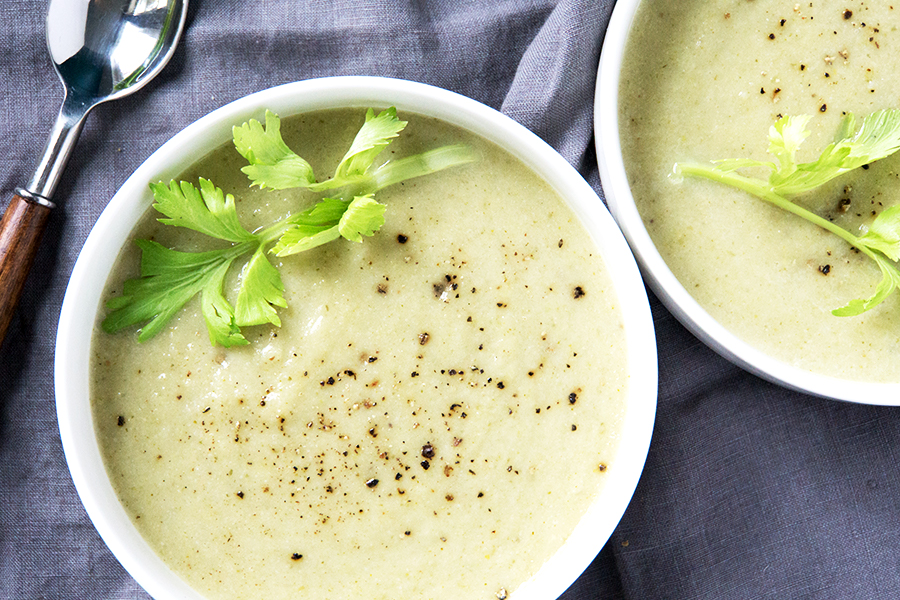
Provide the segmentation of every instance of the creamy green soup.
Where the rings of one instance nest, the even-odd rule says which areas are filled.
[[[210,345],[196,300],[158,337],[139,345],[133,333],[107,334],[97,328],[93,341],[92,402],[100,443],[112,483],[139,531],[170,567],[208,598],[475,598],[493,599],[514,593],[565,541],[614,468],[627,385],[624,333],[618,298],[592,240],[563,201],[529,169],[501,149],[444,123],[402,114],[411,122],[385,158],[399,157],[458,140],[473,146],[483,158],[477,163],[379,191],[379,200],[388,205],[385,227],[361,244],[341,241],[280,260],[288,308],[280,311],[283,327],[243,328],[251,345],[227,349]],[[304,193],[251,190],[239,168],[244,161],[229,144],[200,161],[183,176],[191,181],[201,174],[237,197],[238,213],[250,231],[312,201]],[[362,111],[337,110],[284,120],[284,138],[321,172],[333,170],[362,121]],[[149,213],[136,232],[169,246],[205,248],[201,235],[157,224]],[[108,296],[137,273],[137,253],[128,248],[109,283]]]
[[[674,181],[670,176],[675,162],[741,158],[769,160],[767,130],[782,115],[811,114],[811,133],[797,159],[811,161],[834,136],[843,113],[851,112],[861,117],[878,109],[900,107],[900,7],[882,2],[816,0],[800,2],[752,1],[722,2],[645,0],[639,10],[628,41],[620,88],[620,127],[626,170],[638,209],[653,241],[677,279],[716,320],[755,347],[801,369],[848,379],[884,382],[900,382],[900,298],[895,294],[875,310],[853,318],[834,317],[831,310],[872,294],[881,276],[874,263],[828,232],[739,191],[701,180]],[[899,158],[891,157],[797,200],[805,207],[855,233],[868,226],[879,212],[897,202]]]

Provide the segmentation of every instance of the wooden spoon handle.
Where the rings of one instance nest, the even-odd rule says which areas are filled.
[[[0,221],[0,344],[2,342],[19,300],[22,289],[37,252],[41,238],[51,211],[52,204],[45,205],[15,194]]]

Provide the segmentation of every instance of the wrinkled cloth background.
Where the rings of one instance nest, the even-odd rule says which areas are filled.
[[[78,252],[98,214],[132,170],[177,131],[208,112],[246,94],[291,81],[338,74],[386,75],[426,82],[462,93],[503,111],[551,143],[602,193],[593,149],[592,104],[599,50],[614,2],[610,0],[329,0],[192,0],[188,25],[176,56],[160,77],[136,95],[100,108],[90,118],[56,197],[62,206],[55,211],[20,308],[0,352],[0,599],[147,598],[104,546],[82,508],[67,471],[56,424],[52,362],[56,324],[68,277]],[[659,345],[660,389],[657,423],[644,474],[629,509],[605,549],[563,598],[692,599],[806,598],[900,599],[900,409],[866,407],[822,400],[787,391],[748,374],[719,357],[693,337],[651,296]],[[0,178],[5,196],[29,180],[62,97],[44,45],[45,0],[4,0],[0,5]]]

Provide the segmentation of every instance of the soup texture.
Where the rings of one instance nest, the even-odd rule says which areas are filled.
[[[900,7],[881,2],[817,0],[813,2],[721,2],[645,0],[639,9],[629,37],[621,78],[619,119],[626,170],[637,206],[651,238],[674,275],[711,316],[746,342],[787,363],[806,370],[856,381],[900,382],[900,297],[893,293],[880,307],[856,317],[836,317],[830,313],[853,299],[870,297],[881,278],[877,265],[831,233],[742,192],[712,182],[687,178],[680,182],[669,175],[677,162],[742,158],[773,160],[767,152],[769,127],[783,115],[813,115],[809,125],[812,132],[798,153],[798,161],[812,161],[834,137],[845,112],[861,117],[880,109],[900,107],[897,92],[900,87]],[[795,200],[799,204],[859,235],[884,209],[896,203],[900,161],[896,155],[853,172]]]
[[[226,349],[210,346],[196,299],[157,337],[138,345],[133,332],[110,335],[96,328],[92,353],[92,405],[102,453],[114,487],[141,534],[171,568],[208,598],[502,598],[512,594],[564,543],[613,470],[628,381],[624,361],[624,332],[616,293],[590,236],[555,192],[515,158],[487,142],[439,121],[401,114],[410,123],[384,157],[400,157],[456,141],[474,146],[482,160],[379,191],[378,200],[388,205],[385,227],[359,245],[343,240],[276,261],[282,273],[288,308],[279,310],[283,326],[244,328],[251,345]],[[239,216],[250,231],[311,203],[311,193],[249,190],[242,159],[229,144],[194,164],[182,178],[206,177],[236,197]],[[335,110],[284,119],[281,129],[288,143],[323,173],[334,169],[362,122],[362,110]],[[135,232],[171,247],[202,249],[208,243],[196,232],[159,225],[149,213]],[[138,271],[138,255],[129,247],[108,285],[108,297]]]

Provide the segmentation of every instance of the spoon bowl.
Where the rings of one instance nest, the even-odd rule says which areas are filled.
[[[133,93],[150,81],[166,64],[173,54],[185,22],[188,2],[184,0],[51,0],[47,20],[47,44],[52,61],[65,89],[64,100],[35,173],[27,186],[18,188],[0,222],[0,343],[4,337],[35,255],[51,209],[55,206],[51,200],[89,112],[98,104]]]
[[[51,0],[47,19],[47,45],[55,68],[66,90],[66,98],[87,106],[91,106],[132,93],[150,81],[168,62],[175,50],[176,42],[184,21],[186,2],[158,0],[123,0],[85,3],[68,0]]]

